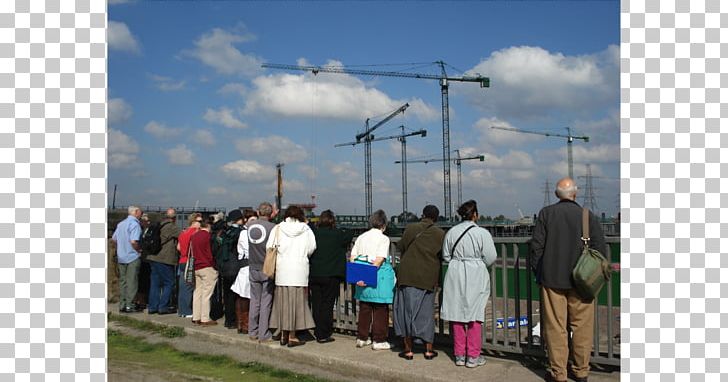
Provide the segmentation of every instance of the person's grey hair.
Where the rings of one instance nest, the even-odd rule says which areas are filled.
[[[264,202],[259,205],[258,210],[258,215],[266,217],[270,217],[273,211],[273,208],[271,204],[267,202]]]
[[[129,206],[128,207],[128,214],[130,215],[134,215],[140,208],[136,206],[131,205]]]
[[[379,209],[373,213],[372,214],[369,218],[369,225],[373,228],[381,229],[385,227],[387,223],[387,218],[386,214],[383,210]]]
[[[556,194],[560,199],[568,198],[575,194],[578,189],[578,188],[575,183],[572,182],[570,186],[568,187],[559,187],[558,184],[556,190]]]
[[[225,216],[224,212],[218,212],[217,214],[213,215],[213,223],[215,223],[219,221],[224,219],[225,217]]]

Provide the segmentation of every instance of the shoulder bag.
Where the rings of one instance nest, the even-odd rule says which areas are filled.
[[[278,240],[278,236],[280,228],[277,225],[272,247],[266,249],[266,253],[263,266],[262,271],[267,277],[271,279],[275,277],[276,265],[279,244]]]
[[[575,288],[579,294],[586,299],[594,299],[598,294],[600,290],[611,278],[611,268],[609,263],[600,252],[589,247],[590,236],[589,233],[589,209],[583,208],[582,227],[583,233],[581,239],[584,243],[584,247],[580,256],[575,266],[572,271],[572,276]]]
[[[197,232],[191,235],[189,244],[188,245],[187,257],[187,261],[185,265],[184,274],[184,281],[188,284],[193,285],[195,281],[195,275],[194,270],[195,262],[194,255],[192,247],[192,238]]]

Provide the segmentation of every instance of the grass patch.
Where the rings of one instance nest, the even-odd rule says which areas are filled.
[[[108,353],[109,363],[131,364],[152,374],[183,377],[190,380],[208,380],[213,379],[217,381],[253,381],[274,382],[285,381],[322,382],[326,380],[305,375],[301,375],[254,362],[243,363],[226,356],[201,354],[197,353],[180,351],[168,344],[150,344],[142,338],[127,335],[115,330],[111,329],[107,331],[108,343]]]
[[[156,333],[167,338],[174,338],[187,336],[183,327],[163,325],[147,321],[139,320],[124,316],[117,315],[113,315],[109,313],[108,318],[109,321],[115,321],[125,326],[149,332]]]

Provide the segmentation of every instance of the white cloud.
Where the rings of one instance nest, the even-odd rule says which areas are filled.
[[[227,83],[218,90],[218,93],[222,94],[231,95],[245,96],[248,91],[247,87],[242,83]]]
[[[176,81],[172,78],[158,75],[153,75],[149,75],[155,84],[155,85],[159,90],[168,92],[169,91],[175,91],[182,90],[186,84],[185,80]]]
[[[151,121],[143,128],[146,132],[158,138],[170,138],[178,136],[183,130],[179,128],[174,128],[168,127],[161,123],[155,121]]]
[[[169,163],[176,165],[190,165],[194,163],[194,153],[183,144],[180,144],[175,147],[171,149],[164,150],[164,153],[167,155]]]
[[[319,172],[319,168],[309,165],[303,165],[303,164],[297,166],[296,171],[301,173],[305,176],[310,179],[314,179],[318,176]]]
[[[243,24],[239,24],[231,31],[227,31],[219,28],[215,28],[199,37],[194,43],[194,48],[183,52],[183,53],[199,60],[204,64],[213,68],[219,73],[227,75],[236,75],[253,76],[261,72],[261,65],[263,61],[258,57],[252,54],[247,54],[240,51],[234,44],[247,42],[256,39],[254,35],[248,32]]]
[[[286,205],[290,203],[297,203],[306,202],[306,198],[302,196],[307,189],[303,182],[299,181],[300,180],[286,178],[284,174],[283,189],[283,204]],[[277,179],[273,179],[269,185],[269,189],[277,190]]]
[[[619,142],[620,134],[620,117],[618,108],[613,110],[610,110],[604,118],[593,120],[589,119],[585,120],[576,119],[572,124],[572,133],[576,135],[586,135],[590,137],[590,142]]]
[[[124,122],[128,121],[131,117],[133,113],[131,105],[127,103],[124,99],[120,98],[113,98],[108,100],[108,124],[113,125]]]
[[[487,89],[474,89],[463,87],[463,91],[473,96],[477,103],[499,116],[509,118],[537,118],[551,115],[563,118],[564,113],[575,115],[584,115],[618,105],[619,99],[619,48],[613,44],[603,51],[593,54],[573,56],[568,56],[558,52],[551,52],[539,47],[529,46],[510,47],[495,52],[468,72],[481,74],[491,78],[491,87]]]
[[[206,191],[210,194],[215,195],[224,195],[228,194],[228,190],[226,188],[222,187],[211,187]]]
[[[257,161],[243,160],[237,160],[239,161],[229,162],[221,167],[222,172],[231,179],[247,183],[258,183],[263,182],[267,183],[275,179],[275,168],[272,166],[264,166]]]
[[[212,133],[208,130],[201,130],[196,130],[192,137],[192,141],[193,141],[203,146],[208,147],[212,147],[217,143]]]
[[[363,192],[363,178],[360,173],[356,169],[358,168],[348,161],[342,162],[325,162],[326,167],[331,174],[333,179],[337,179],[334,187],[340,190],[350,190],[348,191],[357,190]]]
[[[233,115],[233,111],[229,108],[225,107],[222,107],[218,110],[216,110],[211,108],[207,108],[203,118],[207,122],[219,124],[229,128],[235,128],[244,129],[248,127],[248,125],[237,118]]]
[[[138,54],[140,51],[140,46],[135,37],[134,37],[125,23],[109,20],[108,23],[107,36],[108,48],[111,50],[115,50]]]
[[[307,117],[361,120],[393,111],[407,102],[411,105],[404,113],[405,117],[414,116],[423,121],[435,121],[439,115],[439,108],[434,108],[418,98],[406,100],[396,100],[379,90],[350,75],[326,73],[315,74],[305,73],[296,75],[284,73],[257,77],[253,81],[254,88],[247,98],[243,113],[255,113],[262,112],[289,117]],[[340,63],[332,61],[328,65],[341,65]]]
[[[133,176],[136,177],[146,177],[150,175],[146,170],[142,169],[138,169],[138,170],[130,174]]]
[[[513,169],[535,169],[536,163],[528,152],[517,150],[511,150],[502,156],[498,156],[491,154],[486,155],[486,166],[493,168],[500,168],[512,170]]]
[[[137,155],[139,151],[139,145],[135,140],[124,133],[110,127],[108,135],[108,163],[111,168],[132,168],[140,165]]]
[[[503,146],[520,145],[537,141],[542,140],[543,137],[538,135],[508,131],[497,129],[493,129],[492,126],[504,127],[509,129],[518,128],[510,123],[497,118],[480,118],[475,124],[475,130],[480,132],[483,143],[489,146]]]
[[[581,144],[572,144],[572,150],[574,161],[578,161],[581,163],[620,163],[620,144],[595,144],[590,141],[590,143],[582,143],[582,141],[576,141]],[[565,155],[565,149],[558,151],[558,154]]]
[[[306,149],[302,146],[293,142],[288,138],[275,135],[267,137],[240,139],[235,142],[235,147],[240,153],[245,155],[252,154],[252,155],[265,154],[276,161],[286,163],[292,163],[304,161],[307,157]]]

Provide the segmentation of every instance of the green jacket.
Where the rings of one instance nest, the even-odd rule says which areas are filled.
[[[397,278],[397,286],[409,286],[421,289],[433,291],[437,285],[439,280],[441,263],[440,254],[445,233],[429,219],[422,219],[422,221],[407,226],[401,240],[396,244],[400,254],[400,263],[398,267]]]
[[[344,279],[346,274],[346,254],[353,237],[352,231],[335,228],[325,227],[313,229],[316,242],[316,249],[309,259],[310,268],[309,277],[336,277]]]

